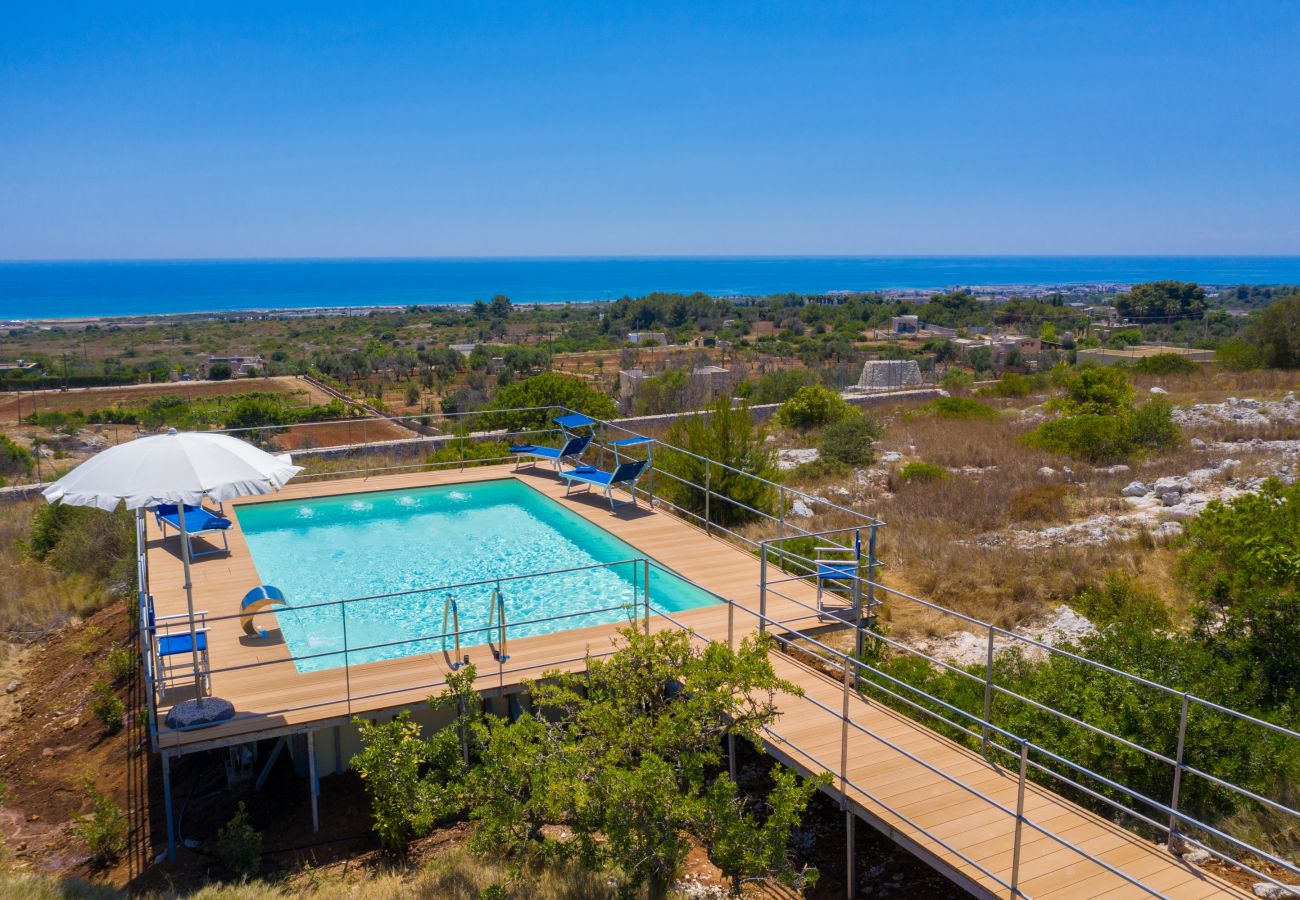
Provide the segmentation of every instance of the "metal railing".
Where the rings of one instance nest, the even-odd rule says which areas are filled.
[[[994,750],[1013,761],[1023,756],[1025,747],[1038,758],[1024,757],[1020,762],[1040,776],[1039,780],[1075,790],[1121,816],[1165,837],[1172,848],[1182,843],[1209,852],[1213,857],[1277,885],[1283,882],[1241,858],[1253,857],[1300,877],[1300,866],[1179,809],[1184,776],[1199,777],[1220,788],[1300,823],[1300,810],[1192,766],[1185,757],[1189,713],[1198,708],[1231,718],[1288,740],[1300,740],[1300,732],[1093,660],[1076,653],[998,627],[858,576],[869,594],[880,591],[900,601],[915,603],[984,630],[988,636],[982,674],[978,674],[858,623],[855,627],[859,649],[864,639],[879,643],[898,654],[925,660],[929,665],[980,686],[983,699],[982,714],[967,710],[860,659],[855,659],[802,632],[788,630],[784,640],[801,643],[799,649],[837,668],[852,658],[858,690],[874,691],[917,720],[934,719],[978,745],[987,759]],[[1009,689],[995,681],[995,639],[1000,636],[1007,643],[1024,645],[1034,651],[1063,658],[1176,699],[1180,710],[1177,720],[1170,723],[1170,740],[1177,749],[1172,757]],[[995,699],[1004,697],[1171,767],[1172,791],[1168,800],[1156,799],[1013,733],[994,722]],[[797,582],[810,587],[816,571],[775,580],[767,575],[769,554],[761,554],[759,622],[764,622],[768,592],[815,613],[815,608],[774,585]],[[815,561],[795,554],[787,554],[805,567],[815,567]],[[1202,832],[1208,839],[1196,839],[1187,830]],[[1241,855],[1235,857],[1223,847],[1231,848]],[[1114,798],[1127,797],[1132,806]]]
[[[728,641],[734,645],[733,623],[737,611],[754,616],[760,631],[778,627],[781,642],[841,672],[856,696],[874,694],[920,722],[932,722],[971,741],[990,761],[999,753],[1019,770],[1022,798],[1024,780],[1032,772],[1040,781],[1076,792],[1143,827],[1168,836],[1171,846],[1182,844],[1203,849],[1216,858],[1271,883],[1281,885],[1277,878],[1246,861],[1249,856],[1300,877],[1300,867],[1179,810],[1184,777],[1199,778],[1282,815],[1300,818],[1300,812],[1190,764],[1184,757],[1188,717],[1194,710],[1205,710],[1249,724],[1290,741],[1300,739],[1300,732],[1240,712],[1214,702],[1021,635],[882,584],[876,575],[883,564],[875,555],[878,519],[658,441],[657,447],[703,462],[703,485],[652,464],[647,470],[648,486],[639,492],[652,507],[672,514],[714,536],[727,539],[756,553],[760,564],[759,610],[752,610],[695,584],[728,605]],[[1173,755],[1154,750],[999,685],[994,678],[994,657],[997,643],[1021,645],[1033,651],[1068,658],[1094,669],[1179,699],[1180,711]],[[1020,703],[1171,767],[1174,787],[1167,801],[1149,797],[1061,756],[1023,735],[1014,734],[993,721],[999,698]],[[817,561],[785,546],[794,538],[813,538],[848,551],[853,547],[835,540],[836,535],[867,530],[869,549],[854,583],[854,596],[865,599],[854,621],[856,652],[852,655],[833,649],[796,625],[805,621],[825,621],[824,612],[796,598],[785,586],[797,583],[816,584]],[[988,636],[983,676],[864,627],[876,610],[887,602],[916,604]],[[464,452],[476,442],[559,434],[556,428],[472,432],[458,424],[459,433],[445,437],[460,449],[455,458],[430,461],[421,450],[440,438],[411,438],[389,443],[363,445],[364,467],[306,474],[299,478],[329,478],[507,462],[518,458],[514,455],[480,457]],[[983,695],[983,711],[976,713],[929,693],[861,659],[863,641],[877,642],[895,653],[923,659],[938,669],[978,683]],[[774,496],[776,511],[750,506],[714,489],[713,473],[724,471],[759,483]],[[729,504],[777,530],[777,537],[756,539],[717,522],[718,504]],[[789,519],[795,500],[827,516],[854,523],[846,527],[811,531]],[[700,493],[702,511],[686,509],[655,490],[656,476]],[[766,615],[768,593],[807,609],[798,619],[773,620]],[[639,437],[643,436],[614,423],[596,420],[599,436],[591,448],[602,456],[610,451],[609,431]],[[420,459],[405,463],[388,458],[371,467],[372,449],[387,452],[392,445],[416,449]],[[649,568],[668,570],[651,560],[641,560],[645,570],[643,619],[648,630],[650,613]],[[436,687],[446,680],[356,697],[346,685],[349,701]],[[483,627],[448,632],[444,623],[443,633],[408,641],[442,640],[485,631]],[[1017,815],[1017,848],[1022,824],[1062,843],[1068,843],[1003,806],[1003,811]],[[500,676],[523,670],[554,666],[580,660],[559,660],[507,670],[499,658]],[[506,624],[502,615],[500,628],[517,628],[566,616]],[[556,406],[504,412],[573,412]],[[139,562],[141,583],[147,585],[147,562],[142,549]],[[966,859],[1017,895],[1014,877],[1011,885]],[[461,423],[482,412],[440,417]],[[684,628],[670,613],[654,608],[660,618]],[[351,653],[386,645],[345,650],[345,677]],[[1112,867],[1079,848],[1072,848],[1108,869]],[[779,577],[770,577],[769,567],[779,568]],[[492,584],[509,579],[489,579],[477,584]],[[571,616],[592,615],[602,610],[591,610]],[[1188,831],[1200,832],[1206,839],[1194,838]],[[141,590],[142,621],[146,592]],[[282,427],[280,431],[321,424]],[[330,700],[308,706],[329,705],[339,701]],[[156,748],[156,723],[150,720]],[[143,549],[143,525],[137,535]],[[341,604],[376,598],[354,598]],[[961,852],[939,841],[959,857]],[[843,714],[845,733],[851,726]],[[257,429],[234,429],[234,434]],[[1127,805],[1115,796],[1128,797]]]
[[[649,561],[641,556],[627,559],[567,568],[280,607],[275,610],[277,620],[309,614],[320,624],[335,624],[324,618],[331,610],[338,610],[339,643],[305,653],[289,654],[285,658],[209,667],[205,673],[217,695],[221,692],[220,676],[262,670],[304,672],[328,679],[331,674],[339,680],[338,694],[318,695],[309,702],[238,715],[222,722],[272,722],[292,713],[344,705],[343,715],[352,716],[354,705],[394,695],[435,688],[446,683],[445,676],[423,683],[378,690],[356,689],[357,668],[371,662],[425,654],[444,655],[448,670],[456,670],[463,661],[459,656],[463,646],[489,646],[497,664],[495,674],[489,668],[480,675],[497,675],[503,684],[506,675],[582,660],[550,660],[507,668],[506,643],[510,636],[531,636],[592,624],[612,624],[625,616],[628,623],[648,628],[650,601]],[[623,602],[512,621],[505,620],[506,594],[510,585],[588,573],[598,570],[609,570],[618,574]],[[364,640],[357,644],[349,634],[349,608],[428,595],[435,598],[439,595],[456,609],[454,628],[391,640]],[[161,731],[157,724],[158,697],[149,681],[150,735],[155,751],[163,747],[171,736],[171,746],[180,746],[181,734],[210,727],[210,723],[193,726],[169,726]],[[155,667],[156,639],[166,628],[148,625],[148,608],[153,598],[141,591],[141,639],[147,680]],[[486,622],[460,625],[461,600],[475,589],[485,590]],[[203,616],[204,626],[243,618],[243,613]],[[454,640],[457,656],[453,658],[446,653],[446,640]],[[342,658],[341,665],[313,665]],[[350,615],[355,627],[360,618],[356,610]],[[560,629],[538,627],[566,622]],[[187,616],[168,624],[189,623]]]

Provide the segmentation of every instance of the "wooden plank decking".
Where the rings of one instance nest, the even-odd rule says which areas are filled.
[[[849,694],[850,718],[866,732],[849,727],[845,797],[857,812],[975,892],[1007,897],[1009,890],[988,874],[1010,881],[1015,824],[1017,777],[906,717]],[[348,717],[418,704],[443,684],[449,663],[440,653],[298,674],[282,641],[246,638],[233,618],[210,624],[212,692],[235,703],[237,719],[201,731],[181,733],[160,726],[159,746],[173,752],[338,722]],[[1225,882],[1184,864],[1178,858],[1042,788],[1030,784],[1025,799],[1025,818],[1150,887],[1148,892],[1029,825],[1023,827],[1019,887],[1026,897],[1171,897],[1250,896]],[[752,610],[758,607],[759,564],[753,556],[666,513],[626,507],[613,514],[602,498],[574,496],[562,503],[683,576]],[[261,582],[238,527],[239,508],[250,503],[516,476],[552,497],[563,497],[563,485],[543,468],[515,472],[506,465],[459,471],[427,472],[362,479],[295,483],[276,495],[227,504],[235,522],[229,533],[232,554],[198,560],[192,568],[196,607],[216,616],[233,612],[246,589]],[[843,685],[783,654],[774,655],[778,674],[804,688],[805,698],[788,697],[767,741],[770,753],[807,773],[831,772],[840,791]],[[464,649],[477,666],[481,690],[508,688],[551,668],[581,669],[586,652],[608,652],[618,625],[605,625],[510,641],[510,661],[499,667],[486,645]],[[159,615],[185,612],[177,539],[164,540],[149,522],[150,581]],[[673,614],[677,620],[709,639],[727,640],[727,604]],[[790,601],[769,599],[768,615],[796,629],[814,623],[806,609]],[[734,610],[736,639],[758,627],[755,616]],[[807,604],[814,600],[812,589],[797,583],[782,589]],[[219,670],[255,662],[275,664],[228,673]],[[651,627],[676,627],[656,616]]]

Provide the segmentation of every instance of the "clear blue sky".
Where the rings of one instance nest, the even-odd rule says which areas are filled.
[[[1300,253],[1300,14],[1290,2],[856,3],[373,3],[7,4],[0,36],[0,258],[1011,253]]]

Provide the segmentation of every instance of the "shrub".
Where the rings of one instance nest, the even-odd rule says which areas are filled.
[[[217,854],[223,865],[231,875],[242,880],[253,879],[261,869],[262,835],[249,824],[245,803],[240,801],[236,812],[229,821],[218,829],[217,844]]]
[[[905,465],[899,472],[899,476],[907,481],[924,483],[946,479],[951,477],[950,473],[942,467],[933,464],[921,462],[912,462]]]
[[[829,479],[842,477],[850,472],[849,466],[838,460],[822,455],[816,459],[799,465],[790,472],[791,480],[804,483],[825,481]]]
[[[1124,411],[1131,407],[1135,391],[1124,372],[1117,368],[1100,366],[1088,366],[1064,374],[1058,379],[1065,391],[1065,395],[1052,401],[1052,406],[1068,415],[1093,414],[1106,415]]]
[[[973,387],[974,379],[972,375],[961,370],[952,370],[941,379],[940,384],[943,388],[954,394],[960,395],[968,391]]]
[[[62,504],[44,504],[35,511],[27,545],[29,554],[35,558],[47,562],[64,575],[82,574],[111,584],[118,589],[128,589],[134,578],[134,554],[135,528],[130,513],[122,509],[111,513],[87,507],[75,507]]]
[[[1158,397],[1136,408],[1130,421],[1131,440],[1137,447],[1155,452],[1161,452],[1171,449],[1181,443],[1182,435],[1179,427],[1172,419],[1173,406],[1167,399]]]
[[[1064,519],[1068,511],[1068,499],[1072,492],[1070,486],[1062,484],[1036,484],[1019,489],[1010,496],[1007,506],[1008,514],[1013,521],[1054,521]]]
[[[763,374],[748,388],[749,400],[756,404],[783,403],[794,395],[801,388],[818,384],[817,375],[808,369],[785,369]]]
[[[950,419],[997,419],[999,414],[995,409],[985,404],[969,398],[952,396],[938,398],[920,407],[916,412],[923,414],[931,414],[939,418]]]
[[[443,447],[428,455],[424,461],[429,465],[454,463],[464,461],[466,466],[488,465],[495,464],[507,456],[509,452],[509,443],[497,441],[473,441],[467,438],[457,438],[450,441]]]
[[[110,684],[101,681],[96,683],[92,689],[93,696],[88,705],[89,710],[99,719],[104,726],[107,734],[114,734],[122,729],[125,719],[125,707],[123,702],[114,692]]]
[[[126,850],[129,824],[125,813],[108,796],[92,790],[94,801],[93,813],[88,817],[77,817],[72,830],[90,846],[93,865],[102,866],[116,859]]]
[[[850,407],[836,392],[819,385],[810,385],[798,389],[795,394],[783,403],[776,413],[777,420],[784,426],[804,431],[839,421],[850,415]]]
[[[209,368],[207,377],[211,380],[228,380],[232,377],[233,373],[231,365],[227,363],[213,363]]]
[[[991,393],[1000,397],[1026,397],[1034,390],[1034,382],[1030,377],[1014,372],[1004,372],[997,383],[991,389]]]
[[[745,405],[732,408],[729,398],[719,398],[706,414],[676,421],[667,433],[667,443],[676,445],[696,456],[676,452],[668,447],[661,447],[655,458],[656,468],[675,477],[655,480],[657,493],[696,516],[705,512],[705,492],[682,481],[702,486],[707,482],[713,491],[736,502],[714,499],[709,506],[712,522],[731,528],[757,517],[743,506],[771,513],[774,504],[775,488],[767,483],[779,477],[772,450],[765,444],[763,431],[755,427],[751,413]],[[708,466],[698,457],[704,457],[729,466]]]
[[[883,434],[883,428],[879,421],[869,416],[858,414],[853,414],[837,422],[829,424],[824,428],[819,443],[821,457],[849,466],[858,467],[870,465],[875,460],[874,444]]]
[[[422,768],[428,757],[428,745],[421,739],[418,725],[410,720],[409,711],[404,710],[389,722],[379,723],[357,719],[363,750],[351,758],[351,766],[358,772],[371,805],[375,831],[384,847],[400,850],[412,839],[429,833],[435,821],[433,801],[427,782],[420,777]]]
[[[1260,349],[1252,344],[1240,339],[1230,339],[1219,344],[1215,351],[1215,361],[1223,368],[1233,371],[1245,371],[1261,368],[1264,364],[1264,358]]]
[[[21,446],[5,435],[0,434],[0,477],[28,476],[34,471],[35,459],[32,453],[26,448]]]
[[[1102,587],[1086,589],[1069,603],[1075,610],[1098,626],[1104,626],[1119,622],[1129,622],[1161,629],[1169,628],[1172,624],[1168,609],[1158,596],[1139,587],[1131,576],[1115,573],[1109,573]]]
[[[126,681],[134,674],[137,664],[137,656],[135,652],[119,646],[114,646],[109,649],[104,659],[104,668],[113,682],[118,683]]]
[[[1124,419],[1112,415],[1086,414],[1064,417],[1043,423],[1026,437],[1029,445],[1046,451],[1079,458],[1095,464],[1114,463],[1128,458],[1134,450],[1130,428]]]
[[[1198,364],[1181,354],[1169,353],[1160,353],[1137,360],[1131,367],[1131,372],[1154,375],[1178,375],[1195,373],[1198,369]]]
[[[1244,338],[1256,349],[1262,364],[1270,368],[1300,369],[1300,293],[1294,293],[1276,301],[1253,317]]]

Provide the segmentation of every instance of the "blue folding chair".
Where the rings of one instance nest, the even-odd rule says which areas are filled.
[[[191,637],[189,618],[186,614],[155,616],[152,595],[147,606],[148,625],[151,636],[152,663],[159,699],[164,699],[170,686],[176,682],[190,683],[201,679],[205,691],[210,689],[209,662],[206,620],[206,611],[196,611],[194,633]],[[193,649],[198,649],[199,669],[195,672]]]

